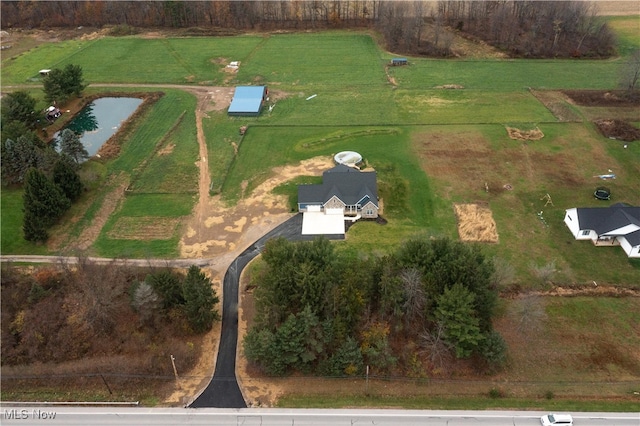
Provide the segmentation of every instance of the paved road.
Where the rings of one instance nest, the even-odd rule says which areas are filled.
[[[309,240],[314,238],[301,235],[302,223],[302,214],[297,214],[266,234],[240,254],[232,263],[225,274],[223,282],[223,302],[221,336],[214,375],[210,383],[198,397],[189,406],[193,408],[208,407],[233,408],[246,408],[246,402],[240,390],[235,374],[238,333],[238,308],[239,278],[242,271],[250,261],[260,254],[268,240],[277,237],[283,237],[290,240]],[[334,239],[343,238],[343,236],[327,236]]]
[[[343,409],[338,410],[318,409],[215,409],[141,408],[29,406],[10,405],[6,403],[1,406],[0,424],[38,425],[46,424],[72,426],[77,425],[152,425],[156,426],[169,425],[240,425],[285,426],[297,425],[347,426],[360,425],[395,426],[531,426],[540,425],[541,412],[480,411],[381,410]],[[574,419],[576,426],[640,426],[640,413],[574,413]]]

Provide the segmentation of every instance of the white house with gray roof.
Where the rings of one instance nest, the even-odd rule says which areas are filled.
[[[635,207],[620,203],[607,207],[572,208],[566,210],[564,221],[576,240],[591,240],[595,245],[600,246],[604,245],[613,246],[617,245],[621,246],[630,258],[640,258],[640,207]]]
[[[345,234],[344,220],[354,221],[361,218],[377,219],[379,212],[379,206],[377,190],[377,175],[375,171],[363,172],[357,169],[340,164],[335,167],[323,173],[323,183],[318,185],[298,185],[298,210],[304,213],[302,234],[309,235]]]

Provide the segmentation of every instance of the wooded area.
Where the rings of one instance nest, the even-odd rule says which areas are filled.
[[[116,26],[114,34],[127,34],[136,27],[199,28],[203,35],[214,34],[213,30],[224,29],[232,33],[245,30],[300,30],[334,28],[374,28],[384,36],[388,49],[396,52],[433,56],[451,56],[450,48],[454,33],[471,38],[478,38],[503,50],[512,56],[533,57],[605,57],[614,54],[614,37],[607,25],[597,14],[597,4],[580,1],[441,1],[435,2],[413,1],[347,0],[312,1],[292,0],[268,1],[135,1],[58,1],[54,2],[12,1],[3,2],[1,22],[3,28],[36,28],[90,26]]]
[[[495,266],[475,247],[447,239],[430,239],[423,236],[407,241],[391,255],[353,258],[337,252],[328,240],[320,238],[310,243],[293,243],[281,238],[268,241],[262,256],[263,263],[255,268],[251,277],[251,286],[255,287],[256,317],[244,340],[245,355],[249,361],[269,375],[283,375],[298,372],[330,376],[362,375],[366,365],[371,366],[377,373],[413,376],[446,375],[453,371],[456,360],[469,359],[478,371],[493,372],[503,367],[506,360],[506,345],[500,335],[492,329],[492,320],[497,298]]]

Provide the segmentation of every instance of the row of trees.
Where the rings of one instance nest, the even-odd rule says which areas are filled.
[[[381,257],[355,258],[337,253],[330,241],[321,238],[309,243],[293,243],[283,239],[270,240],[264,250],[261,264],[252,271],[251,285],[255,287],[256,319],[243,341],[247,359],[271,375],[289,374],[296,371],[336,376],[362,373],[365,365],[371,365],[377,373],[422,375],[445,367],[450,360],[472,358],[478,367],[490,370],[500,368],[506,360],[506,346],[500,335],[493,330],[491,320],[497,298],[493,277],[494,267],[477,248],[447,239],[431,239],[420,237],[406,242],[393,254]]]
[[[2,24],[4,28],[14,26],[24,27],[125,25],[139,27],[209,27],[239,30],[270,29],[295,29],[375,26],[384,36],[389,49],[400,52],[444,56],[449,55],[452,37],[445,27],[453,28],[480,38],[512,54],[519,56],[543,57],[584,55],[593,56],[609,56],[613,51],[613,37],[603,20],[597,18],[594,4],[581,1],[456,1],[440,1],[431,3],[422,1],[334,0],[227,1],[182,1],[126,1],[118,2],[96,1],[63,1],[49,2],[11,1],[3,2]],[[425,22],[430,23],[433,31],[425,31]]]

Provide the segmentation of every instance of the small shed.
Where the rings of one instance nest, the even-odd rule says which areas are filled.
[[[391,61],[391,65],[394,66],[408,65],[408,61],[407,58],[392,58]]]
[[[235,90],[234,95],[228,110],[228,115],[233,116],[259,116],[263,102],[268,94],[268,90],[266,86],[237,86]]]

